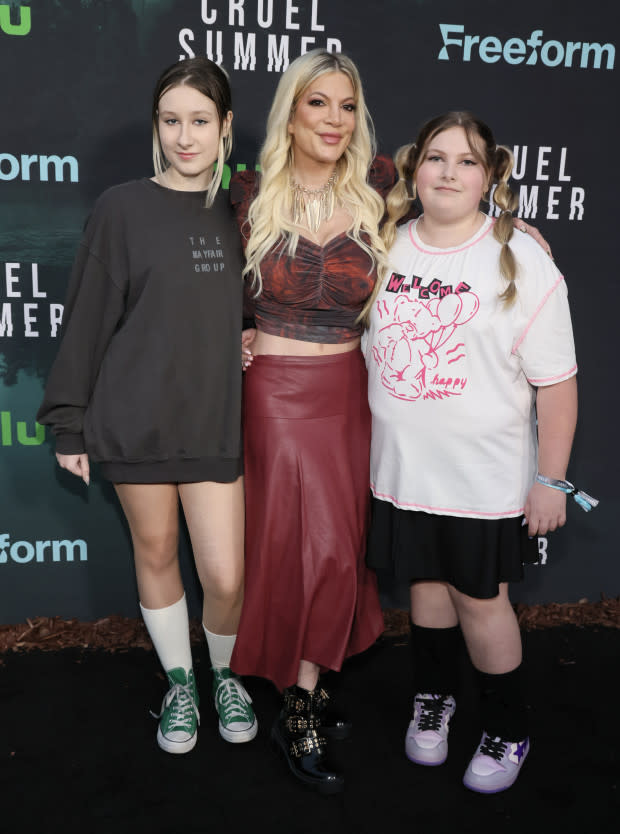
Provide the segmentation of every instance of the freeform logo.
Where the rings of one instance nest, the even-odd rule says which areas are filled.
[[[523,64],[536,65],[540,57],[541,63],[549,67],[557,67],[561,65],[568,68],[577,67],[583,69],[613,69],[615,61],[615,46],[609,42],[605,44],[575,41],[561,42],[557,40],[543,41],[543,29],[533,30],[527,41],[517,37],[512,37],[502,43],[498,37],[465,34],[465,27],[461,24],[439,23],[443,44],[438,56],[438,60],[449,61],[454,57],[468,63],[475,57],[486,63],[496,63],[502,59],[507,63],[513,65]]]
[[[73,156],[69,155],[62,157],[55,155],[22,154],[18,157],[8,153],[0,153],[0,181],[8,181],[20,178],[25,181],[29,181],[35,178],[38,172],[38,177],[41,182],[48,182],[50,178],[50,166],[52,171],[55,182],[64,182],[67,175],[70,182],[79,182],[79,168],[77,159]],[[30,169],[35,166],[34,174]]]
[[[31,27],[31,11],[29,6],[20,6],[18,10],[19,14],[18,20],[15,24],[11,20],[11,5],[5,4],[0,4],[0,30],[6,34],[16,36],[24,36],[30,33]]]
[[[19,564],[26,564],[32,562],[39,563],[84,562],[88,560],[87,547],[86,541],[79,539],[73,541],[67,540],[52,540],[30,542],[23,540],[10,543],[10,534],[3,532],[0,536],[0,565],[6,564],[10,561]]]

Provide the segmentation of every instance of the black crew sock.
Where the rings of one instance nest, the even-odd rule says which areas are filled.
[[[481,715],[483,728],[490,737],[499,737],[506,741],[516,742],[525,739],[528,735],[528,727],[527,712],[522,693],[522,667],[520,665],[511,671],[500,674],[490,674],[476,670],[481,690]]]
[[[414,683],[414,692],[419,693],[428,693],[446,695],[455,695],[458,676],[459,655],[462,647],[462,638],[460,626],[445,628],[427,628],[410,622],[410,644]]]

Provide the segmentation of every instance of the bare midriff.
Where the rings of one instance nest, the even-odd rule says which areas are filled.
[[[322,356],[350,352],[359,346],[360,342],[359,337],[346,342],[332,344],[303,341],[269,334],[257,330],[256,336],[250,347],[251,351],[254,355],[268,354],[273,355],[308,356]]]

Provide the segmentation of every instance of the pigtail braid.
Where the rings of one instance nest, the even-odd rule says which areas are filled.
[[[412,183],[417,153],[417,146],[413,143],[401,147],[397,150],[394,159],[399,178],[389,193],[386,199],[387,219],[381,230],[381,236],[387,250],[393,244],[397,231],[397,222],[408,213],[412,201],[415,197],[415,187]]]
[[[493,195],[493,201],[501,210],[501,214],[494,224],[493,233],[496,240],[501,244],[500,261],[500,273],[508,283],[500,297],[507,307],[514,303],[516,292],[515,280],[517,276],[517,262],[510,245],[510,241],[514,232],[514,227],[512,213],[518,206],[517,198],[508,185],[513,166],[513,154],[507,147],[499,145],[495,149],[495,165],[490,178],[496,181],[497,185]]]

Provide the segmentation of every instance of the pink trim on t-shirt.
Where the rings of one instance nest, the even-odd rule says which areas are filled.
[[[454,254],[465,250],[476,244],[486,236],[492,229],[495,223],[493,218],[486,228],[483,227],[482,232],[476,236],[463,246],[459,248],[453,248],[443,249],[435,248],[430,250],[422,248],[415,240],[413,234],[413,230],[415,226],[420,218],[411,221],[408,229],[410,239],[414,247],[424,254],[441,255]]]
[[[514,517],[524,513],[524,508],[493,513],[481,512],[474,510],[467,511],[459,509],[428,506],[415,503],[403,502],[391,495],[379,493],[376,489],[374,483],[371,482],[370,486],[375,497],[381,500],[388,500],[397,507],[405,510],[410,509],[428,512],[440,515],[497,518]]]
[[[515,354],[528,332],[535,319],[548,299],[558,286],[560,282],[564,280],[564,276],[560,275],[554,284],[545,295],[529,320],[522,334],[513,347],[512,354]]]
[[[534,378],[526,377],[529,383],[536,386],[553,384],[557,382],[564,381],[575,375],[577,371],[577,364],[575,364],[569,371],[552,377],[542,378]]]

